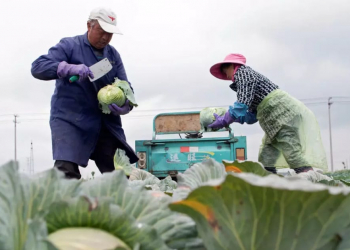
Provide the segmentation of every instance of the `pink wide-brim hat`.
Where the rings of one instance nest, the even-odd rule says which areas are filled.
[[[215,77],[224,80],[232,80],[227,78],[226,74],[222,73],[220,69],[221,65],[225,63],[232,63],[236,64],[245,65],[246,63],[246,59],[243,55],[239,54],[230,54],[225,57],[224,61],[214,64],[210,69],[210,73]]]

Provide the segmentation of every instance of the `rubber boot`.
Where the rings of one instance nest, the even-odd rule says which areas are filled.
[[[310,170],[314,170],[312,169],[314,168],[307,166],[304,167],[294,168],[294,170],[297,174],[310,171]]]
[[[266,170],[274,174],[278,174],[277,173],[276,167],[265,167]]]
[[[81,179],[81,175],[77,164],[72,162],[60,160],[56,160],[54,164],[54,168],[56,168],[64,173],[66,179]]]

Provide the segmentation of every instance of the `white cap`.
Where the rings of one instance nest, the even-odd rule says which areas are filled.
[[[109,33],[122,34],[118,27],[117,28],[116,14],[110,9],[100,7],[91,11],[89,18],[90,19],[97,19],[100,25],[103,30]]]

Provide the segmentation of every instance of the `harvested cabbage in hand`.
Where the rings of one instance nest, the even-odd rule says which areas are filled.
[[[126,81],[120,80],[116,78],[116,81],[112,84],[116,86],[117,86],[121,89],[122,89],[127,100],[128,98],[130,105],[137,107],[139,105],[136,102],[133,91],[132,90],[128,82]]]
[[[215,113],[220,116],[223,116],[227,111],[227,109],[218,107],[216,108],[211,108],[207,107],[209,108],[204,108],[200,113],[200,117],[201,131],[209,131],[207,132],[213,131],[217,131],[218,129],[210,128],[206,127],[211,124],[215,121],[214,113]]]
[[[113,104],[113,103],[120,107],[124,105],[126,98],[123,91],[118,87],[113,85],[108,85],[103,88],[100,89],[97,96],[103,113],[109,114],[110,112],[108,105]]]
[[[100,89],[97,96],[99,102],[100,108],[101,108],[103,113],[108,114],[110,113],[110,109],[109,109],[108,105],[112,104],[116,104],[117,106],[122,107],[125,103],[128,98],[130,105],[134,106],[138,107],[137,106],[133,92],[128,82],[126,81],[122,81],[117,78],[116,78],[115,82]]]

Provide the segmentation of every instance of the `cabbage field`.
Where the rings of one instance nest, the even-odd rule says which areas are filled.
[[[177,182],[167,178],[160,180],[154,176],[129,164],[123,151],[117,151],[115,158],[116,170],[91,180],[68,180],[63,178],[63,174],[55,169],[51,169],[32,176],[23,175],[18,170],[18,165],[12,161],[0,167],[0,250],[99,249],[216,249],[258,249],[294,250],[307,249],[337,250],[350,249],[350,188],[347,181],[334,179],[331,174],[327,176],[314,172],[284,177],[270,174],[259,163],[250,161],[218,162],[210,159],[194,165],[183,173],[178,175]]]

